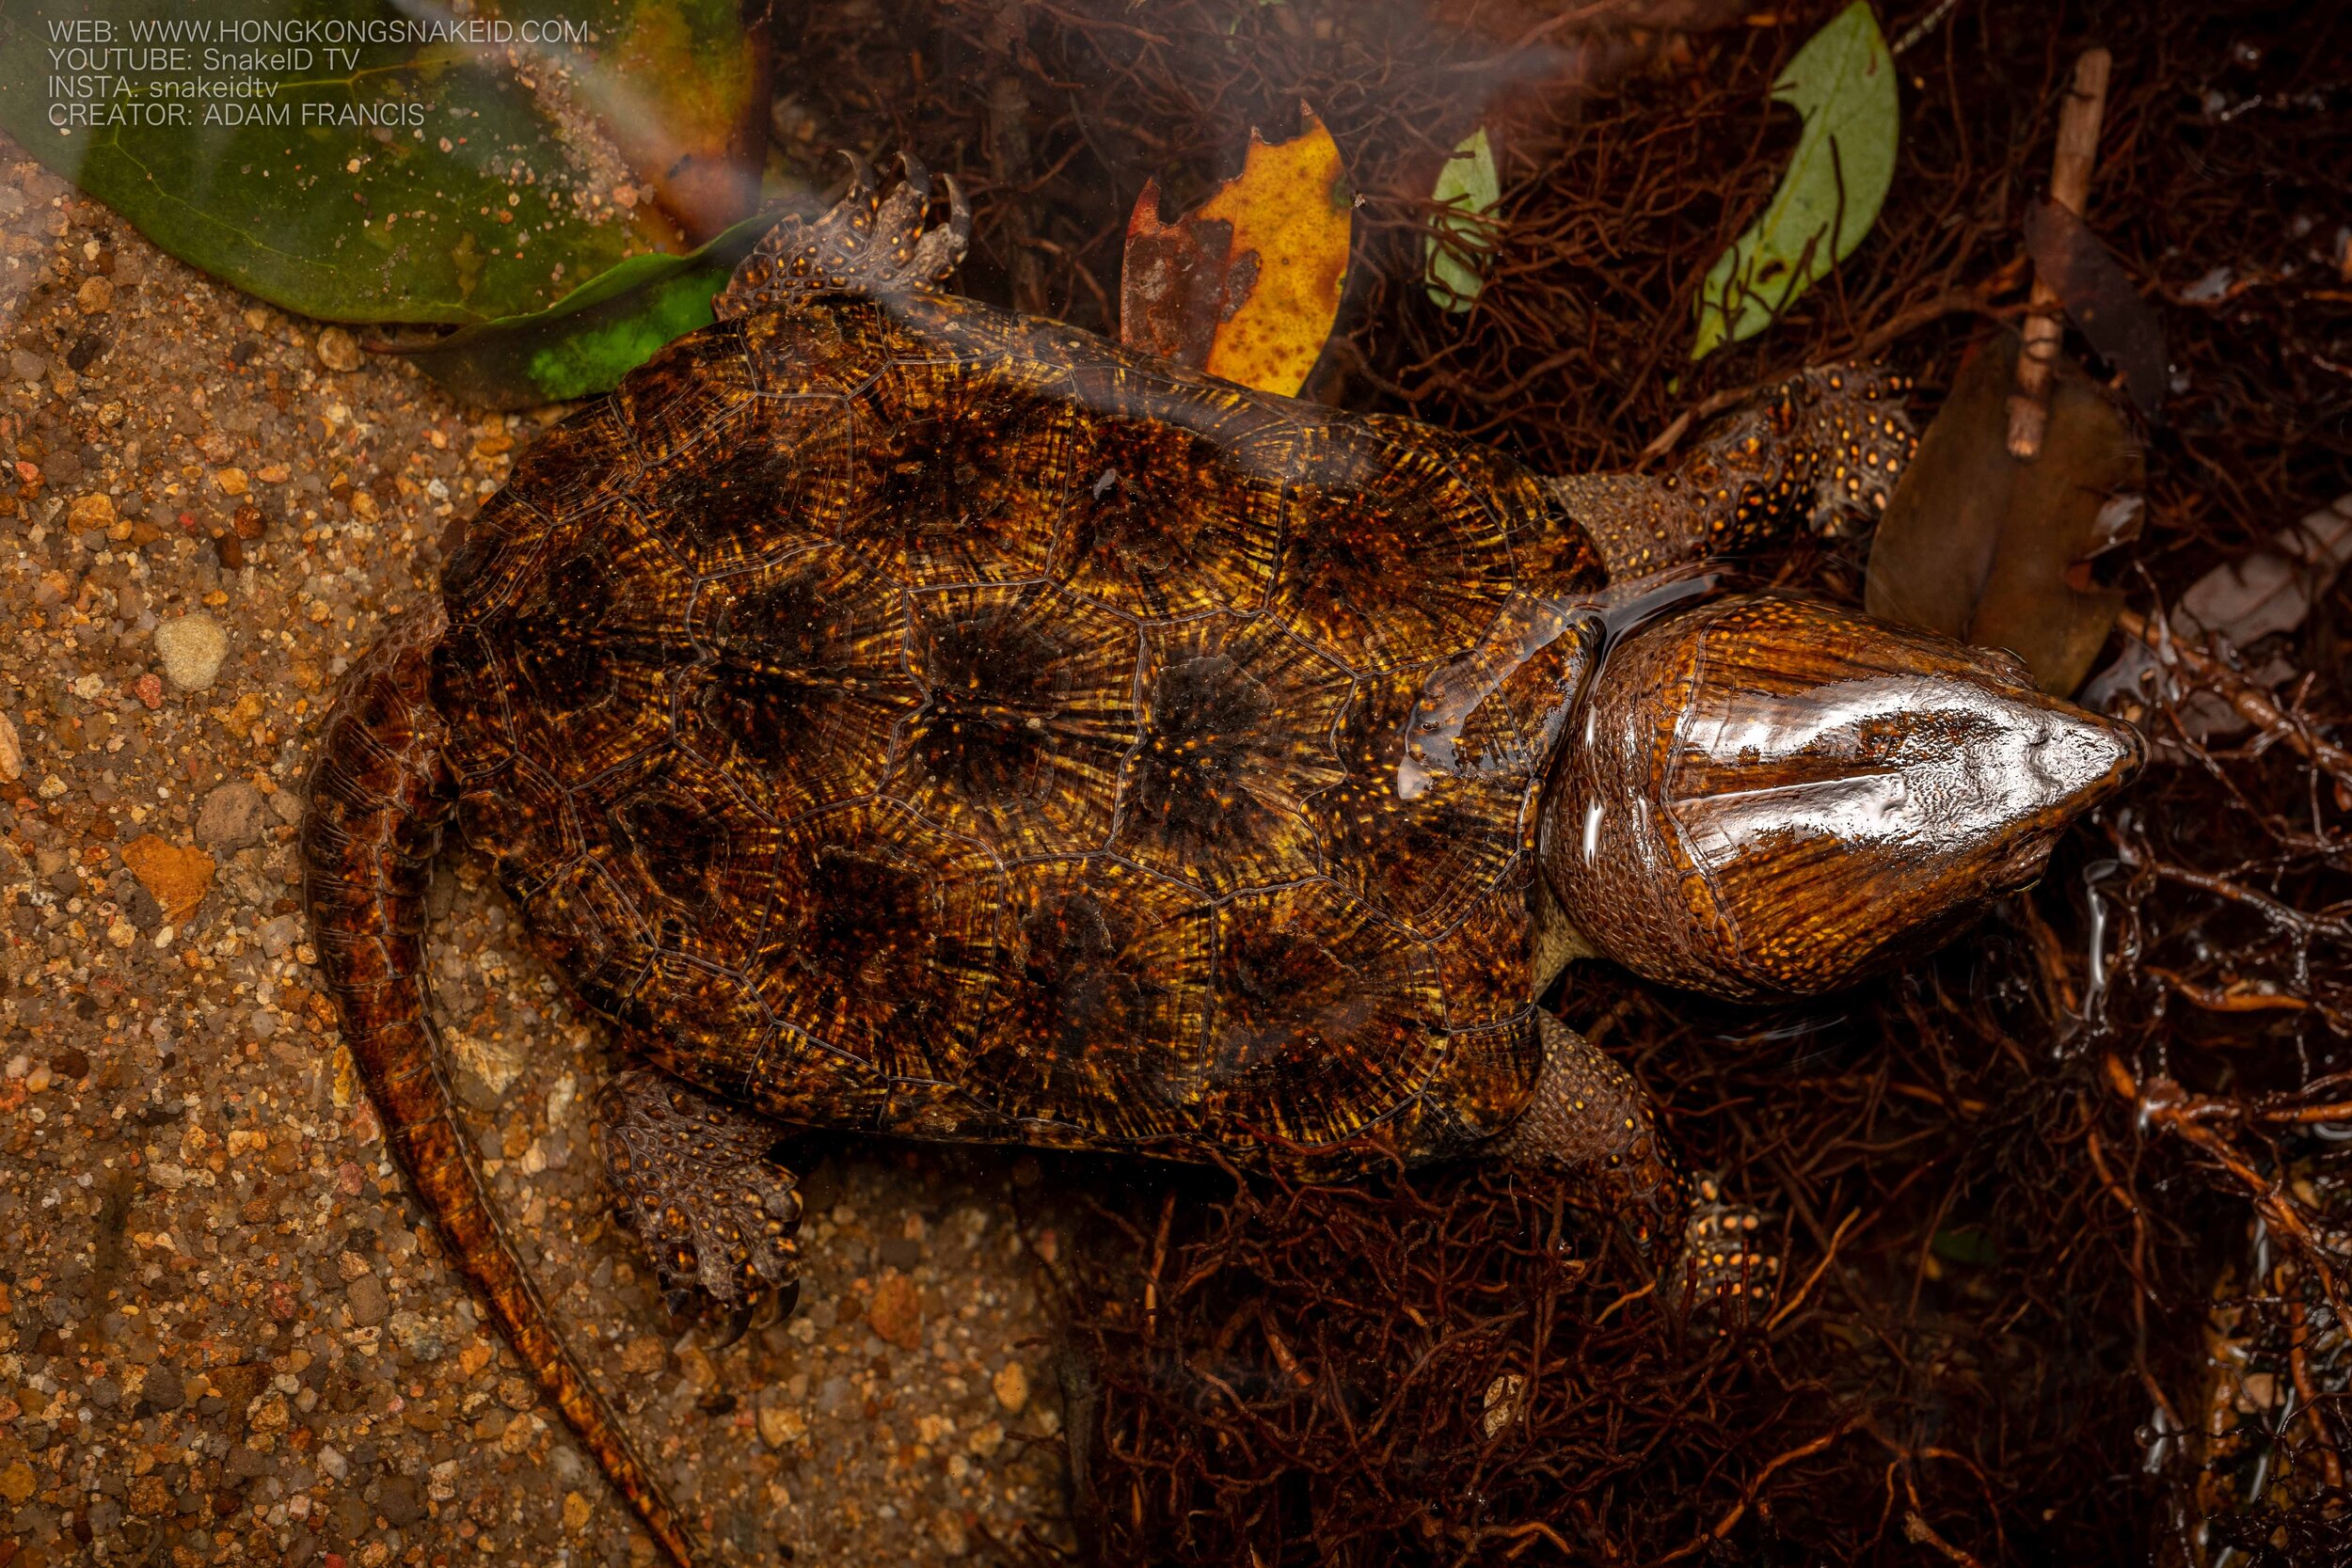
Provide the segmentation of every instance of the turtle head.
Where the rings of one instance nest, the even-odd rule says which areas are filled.
[[[1541,860],[1551,892],[1590,947],[1651,978],[1740,999],[1819,993],[1938,943],[1992,900],[2035,880],[2064,827],[2129,780],[2143,756],[2137,732],[2040,693],[2015,657],[1883,623],[1832,605],[1754,594],[1706,602],[1641,626],[1606,656],[1548,784],[1541,827]]]

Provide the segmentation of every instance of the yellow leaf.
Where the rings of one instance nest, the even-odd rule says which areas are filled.
[[[1301,135],[1288,141],[1269,145],[1253,130],[1242,171],[1221,186],[1195,214],[1172,226],[1161,222],[1156,182],[1146,185],[1131,218],[1122,264],[1120,337],[1124,342],[1258,389],[1288,396],[1302,388],[1336,321],[1349,258],[1354,198],[1336,143],[1308,104],[1301,103]]]

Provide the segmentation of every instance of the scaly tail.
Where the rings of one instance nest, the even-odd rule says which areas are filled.
[[[455,1116],[425,1003],[424,977],[425,895],[441,833],[455,796],[442,757],[441,724],[428,693],[430,657],[446,625],[438,606],[396,626],[353,670],[326,729],[311,781],[301,842],[305,902],[327,987],[339,1006],[344,1037],[382,1122],[389,1146],[438,1227],[460,1272],[473,1283],[540,1389],[555,1402],[596,1461],[679,1568],[691,1568],[691,1548],[682,1519],[641,1462],[613,1413],[555,1330],[534,1283],[503,1238]]]

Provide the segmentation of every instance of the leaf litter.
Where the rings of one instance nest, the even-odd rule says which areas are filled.
[[[1896,489],[1878,528],[1869,559],[1865,605],[1872,614],[1933,629],[1966,641],[2009,649],[2023,657],[2042,690],[2064,696],[2078,688],[2108,635],[2124,595],[2094,575],[2094,562],[2137,533],[2145,478],[2140,451],[2129,425],[2099,387],[2071,362],[2062,364],[2052,391],[2049,425],[2039,458],[2020,461],[2008,450],[2009,403],[2020,352],[2017,338],[2004,333],[1981,346],[1968,361]]]

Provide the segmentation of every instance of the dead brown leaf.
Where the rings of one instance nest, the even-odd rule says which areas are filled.
[[[2062,361],[2051,396],[2048,431],[2039,458],[2022,463],[2007,451],[2008,399],[2014,381],[2018,340],[2006,334],[1975,349],[1887,508],[1871,553],[1865,602],[1872,614],[1935,629],[1979,645],[2006,647],[2023,657],[2043,691],[2067,696],[2078,687],[2112,626],[2122,595],[2092,578],[2091,559],[2137,533],[2143,470],[2140,452],[2121,412],[2072,361]]]
[[[208,890],[216,867],[212,856],[199,848],[175,845],[156,834],[148,832],[122,848],[121,859],[162,908],[166,923],[176,927],[183,924],[194,914]]]

